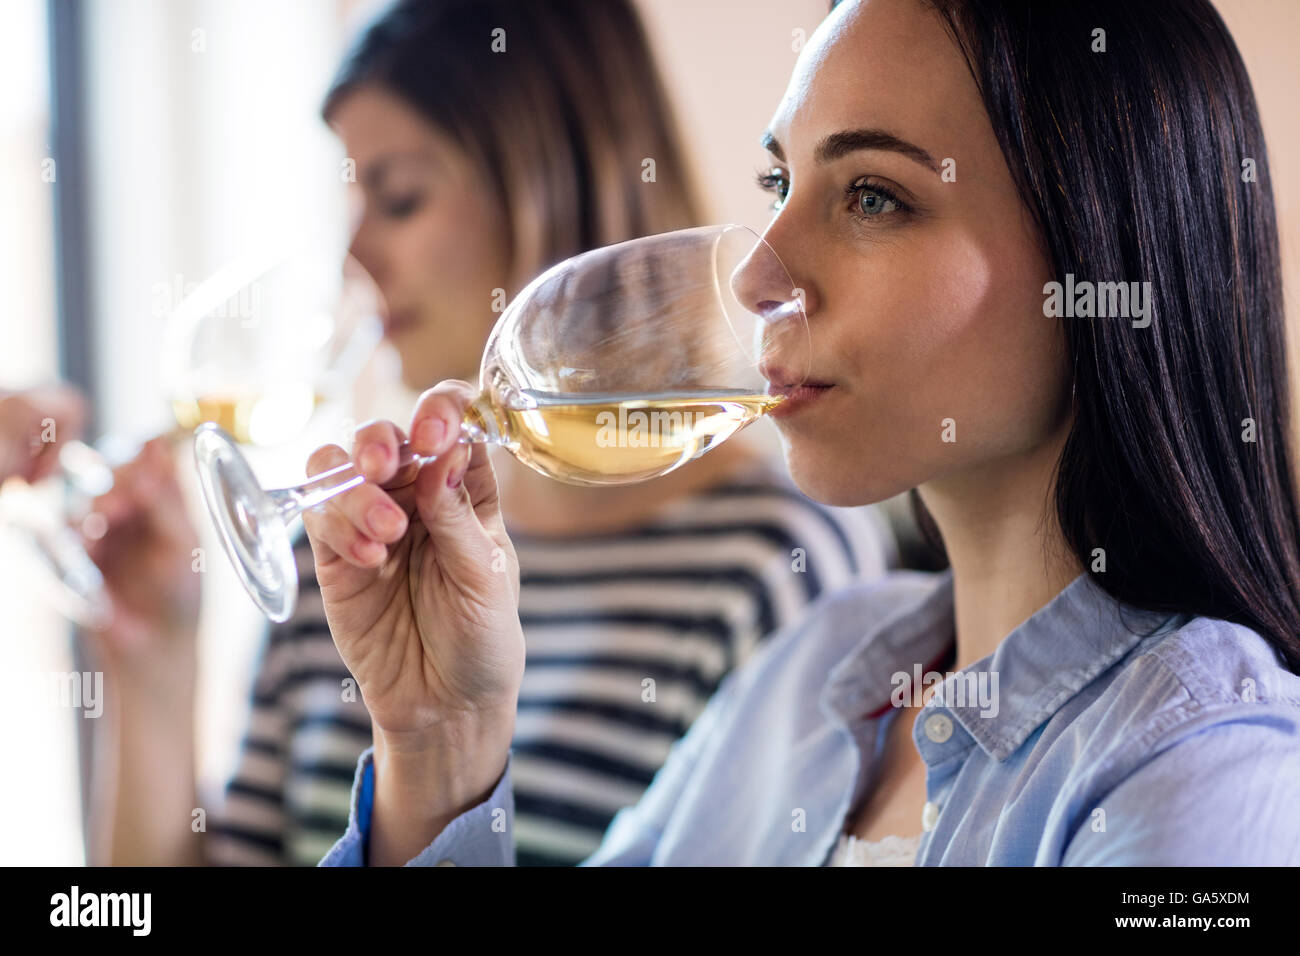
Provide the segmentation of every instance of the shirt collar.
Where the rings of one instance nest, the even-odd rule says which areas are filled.
[[[1000,761],[1016,751],[1030,734],[1097,676],[1172,617],[1166,613],[1145,611],[1117,602],[1084,572],[1003,639],[993,653],[959,671],[947,674],[927,706],[945,709],[989,756]],[[895,675],[925,673],[947,658],[954,639],[952,569],[933,575],[933,585],[917,600],[908,601],[864,638],[832,671],[821,698],[822,712],[842,723],[881,716],[892,707],[891,693],[897,685]]]

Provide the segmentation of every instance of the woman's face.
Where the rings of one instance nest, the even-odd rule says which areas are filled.
[[[766,137],[778,210],[765,235],[803,292],[814,344],[808,381],[829,385],[804,402],[792,400],[776,416],[792,475],[804,492],[823,502],[848,506],[873,502],[957,472],[972,472],[1033,448],[1050,437],[1067,412],[1067,364],[1060,326],[1043,314],[1043,284],[1052,278],[1028,211],[1022,206],[968,67],[937,15],[917,0],[870,0],[843,4],[821,25],[804,50]]]
[[[493,309],[508,292],[509,244],[506,220],[481,174],[463,150],[399,98],[377,87],[360,87],[335,106],[329,121],[355,164],[358,216],[350,251],[373,278],[383,298],[385,335],[401,356],[403,384],[419,391],[445,378],[477,379],[479,361],[489,332],[497,316]]]

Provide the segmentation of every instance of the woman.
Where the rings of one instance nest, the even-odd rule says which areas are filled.
[[[827,863],[1012,864],[1300,864],[1300,594],[1300,567],[1277,247],[1266,156],[1248,78],[1220,18],[1203,0],[1032,4],[1027,0],[874,0],[840,5],[808,43],[765,138],[778,210],[765,234],[804,293],[816,351],[810,380],[775,413],[797,484],[820,501],[861,505],[916,487],[951,561],[940,575],[901,571],[826,599],[727,680],[636,807],[621,813],[590,863]],[[376,743],[359,764],[349,831],[323,863],[510,863],[511,735],[524,652],[510,585],[482,572],[483,553],[507,545],[491,465],[480,449],[448,448],[469,389],[447,382],[421,396],[410,427],[418,451],[443,454],[406,486],[389,490],[397,428],[377,422],[358,431],[354,458],[371,478],[307,522],[332,635],[369,701]],[[1119,316],[1090,317],[1081,291],[1068,317],[1054,311],[1052,282],[1143,282]],[[375,505],[401,511],[402,525],[375,539],[356,517]],[[332,446],[311,457],[312,473],[349,458]],[[739,276],[751,302],[768,298],[762,276]],[[372,560],[351,557],[357,541],[379,541]],[[1106,53],[1094,52],[1098,28],[1111,38]]]
[[[323,113],[355,164],[360,212],[350,250],[384,295],[386,336],[401,356],[403,382],[417,391],[449,376],[472,379],[499,305],[545,266],[588,248],[695,224],[697,209],[643,32],[629,2],[421,1],[391,5],[359,38],[325,99]],[[514,536],[522,578],[518,602],[530,651],[516,731],[519,860],[540,863],[576,863],[592,852],[617,809],[634,803],[727,672],[820,592],[881,571],[893,560],[888,532],[873,512],[827,509],[809,502],[741,442],[732,442],[659,481],[630,488],[581,489],[549,481],[505,456],[500,466],[501,511]],[[117,756],[120,769],[100,811],[98,830],[112,838],[100,856],[114,862],[316,863],[346,828],[350,780],[358,757],[371,743],[371,717],[330,637],[305,536],[297,548],[302,583],[295,618],[272,629],[254,683],[253,710],[236,772],[201,838],[193,833],[193,728],[195,585],[187,536],[148,532],[158,549],[125,536],[157,496],[131,497],[137,471],[170,488],[153,447],[121,480],[122,492],[100,502],[115,527],[96,548],[118,603],[120,627],[142,603],[143,635],[106,643],[123,710],[104,745],[106,769]],[[139,567],[166,544],[176,582],[164,587]]]

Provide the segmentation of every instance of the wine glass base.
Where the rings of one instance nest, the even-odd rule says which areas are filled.
[[[219,532],[223,547],[235,568],[245,589],[256,604],[272,621],[281,622],[291,617],[296,601],[298,580],[292,545],[287,526],[271,498],[260,486],[244,456],[233,439],[215,424],[207,423],[196,429],[194,449],[203,497],[210,515]]]

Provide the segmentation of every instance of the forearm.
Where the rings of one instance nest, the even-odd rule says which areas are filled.
[[[374,727],[374,759],[375,787],[367,864],[373,866],[403,865],[430,845],[453,819],[489,798],[506,766],[514,724],[513,712],[498,719],[466,722],[445,730],[433,737],[409,734],[391,734]]]
[[[93,772],[88,856],[92,864],[117,865],[189,865],[202,863],[202,833],[192,830],[193,813],[197,806],[195,781],[194,710],[194,669],[192,660],[181,660],[161,673],[149,674],[110,665],[105,671],[107,701],[98,734]]]

